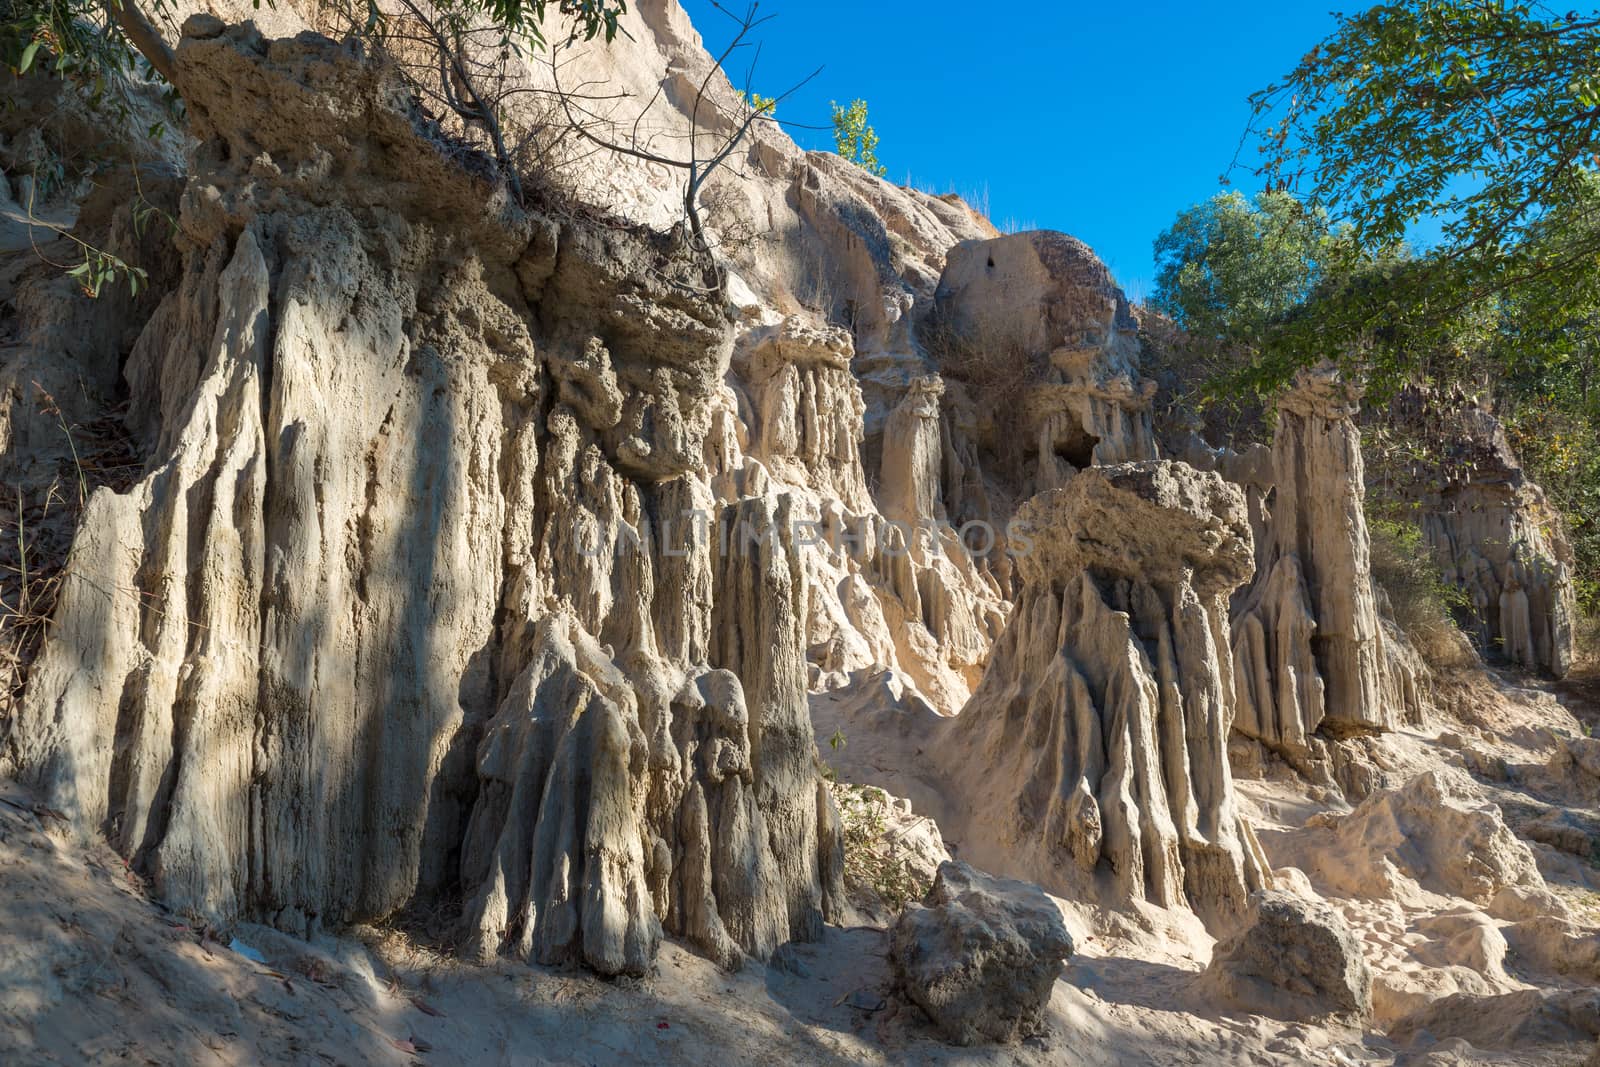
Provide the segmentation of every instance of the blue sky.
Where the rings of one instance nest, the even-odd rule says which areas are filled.
[[[1181,208],[1215,194],[1248,119],[1247,95],[1283,74],[1333,27],[1332,0],[1230,0],[1217,4],[1155,0],[985,5],[938,0],[911,2],[764,0],[759,13],[777,15],[758,32],[762,48],[752,85],[773,96],[821,65],[824,71],[780,108],[782,119],[827,126],[830,100],[867,99],[889,179],[937,192],[955,191],[987,207],[997,225],[1061,229],[1090,243],[1133,297],[1148,295],[1153,277],[1151,242]],[[706,0],[682,0],[713,52],[731,37],[733,24]],[[832,131],[790,129],[804,147],[832,149]],[[752,54],[749,49],[730,61],[732,79],[741,86]],[[1235,173],[1235,186],[1253,192],[1248,174]]]

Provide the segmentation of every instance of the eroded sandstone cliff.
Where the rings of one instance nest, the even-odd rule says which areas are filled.
[[[220,918],[260,915],[295,931],[384,914],[460,882],[479,950],[513,949],[549,962],[577,958],[606,973],[647,970],[663,923],[727,961],[816,934],[837,884],[837,839],[818,779],[805,697],[807,588],[781,495],[747,497],[725,516],[769,532],[757,551],[712,558],[713,540],[666,541],[667,522],[691,513],[723,520],[706,480],[703,450],[732,345],[731,318],[713,299],[717,269],[666,238],[602,219],[556,222],[508,201],[503,188],[438,150],[382,64],[315,35],[276,41],[197,19],[178,50],[180,78],[200,146],[179,215],[184,272],[137,342],[127,371],[152,461],[132,491],[93,497],[67,567],[56,627],[39,658],[16,729],[16,763],[84,833],[106,830],[170,904]]]
[[[827,773],[910,795],[874,801],[902,827],[932,813],[961,859],[1060,893],[1085,961],[1040,1022],[1118,1013],[1076,989],[1148,952],[1168,963],[1118,980],[1181,1004],[1183,979],[1267,886],[1309,902],[1273,920],[1312,946],[1305,913],[1374,960],[1374,1016],[1386,1026],[1449,1024],[1449,997],[1492,997],[1588,967],[1588,935],[1552,887],[1583,884],[1591,820],[1565,803],[1595,783],[1569,714],[1538,704],[1442,733],[1425,674],[1371,581],[1356,388],[1329,370],[1308,374],[1282,397],[1272,446],[1161,459],[1129,301],[1082,243],[1049,231],[1002,236],[958,200],[896,187],[761,123],[703,203],[714,256],[681,240],[678,185],[635,160],[554,172],[553,193],[524,203],[401,91],[382,58],[313,34],[273,39],[205,17],[190,20],[177,56],[194,142],[182,180],[148,167],[106,188],[78,217],[117,250],[167,256],[140,300],[65,301],[62,279],[1,263],[0,291],[23,313],[0,361],[0,466],[23,480],[65,462],[54,422],[115,421],[129,434],[126,474],[85,495],[48,634],[6,729],[5,763],[87,842],[103,835],[167,906],[210,922],[256,919],[302,934],[411,909],[450,916],[461,953],[646,976],[675,937],[725,970],[773,956],[772,996],[806,977],[795,950],[848,915],[844,836]],[[1439,494],[1429,536],[1478,603],[1484,643],[1559,674],[1570,643],[1562,545],[1536,494],[1504,465],[1478,464]],[[664,102],[663,127],[680,133],[711,61],[676,3],[647,0],[629,38],[573,56],[573,71]],[[118,223],[136,186],[175,214],[174,244]],[[1316,973],[1250,950],[1250,981],[1293,985]],[[1236,781],[1229,738],[1261,768],[1263,746],[1288,759],[1271,780]],[[67,415],[50,415],[41,397],[77,376]],[[855,983],[827,999],[876,1011]],[[1305,1012],[1345,1002],[1313,988]]]

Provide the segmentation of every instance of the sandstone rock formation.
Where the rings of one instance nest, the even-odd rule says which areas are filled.
[[[1383,627],[1371,578],[1370,547],[1363,505],[1364,484],[1359,432],[1354,422],[1360,392],[1329,366],[1302,373],[1281,399],[1271,451],[1258,447],[1243,455],[1224,454],[1218,468],[1248,489],[1257,546],[1255,579],[1234,601],[1232,624],[1238,709],[1235,727],[1243,734],[1291,756],[1308,756],[1316,731],[1387,730],[1420,713],[1416,668],[1388,647],[1393,640]]]
[[[1251,536],[1242,493],[1219,477],[1169,460],[1085,468],[1063,488],[1041,494],[1018,511],[1033,543],[1018,558],[1023,588],[1011,623],[996,645],[983,680],[934,753],[948,779],[956,825],[949,831],[968,858],[1028,878],[1064,895],[1098,891],[1111,902],[1146,900],[1164,906],[1190,906],[1214,920],[1241,916],[1250,892],[1262,886],[1265,871],[1252,835],[1236,812],[1225,747],[1232,722],[1231,652],[1227,630],[1227,595],[1251,574]]]
[[[1506,887],[1540,890],[1545,885],[1529,847],[1509,830],[1498,808],[1474,799],[1444,770],[1430,770],[1412,778],[1399,788],[1376,791],[1348,814],[1320,813],[1309,820],[1306,833],[1279,857],[1306,871],[1324,890],[1359,899],[1414,900],[1423,891],[1452,895],[1487,905]]]
[[[441,153],[384,66],[314,34],[279,41],[198,19],[178,49],[180,83],[199,145],[179,216],[183,277],[141,334],[126,371],[151,464],[132,492],[92,497],[68,566],[55,628],[31,677],[11,759],[84,834],[106,829],[169,904],[220,919],[251,914],[295,931],[383,915],[461,884],[472,944],[621,973],[647,970],[661,927],[686,935],[724,964],[815,934],[840,893],[837,827],[818,777],[804,693],[808,590],[782,496],[750,496],[717,517],[766,530],[754,549],[714,557],[712,538],[668,543],[666,520],[713,507],[702,456],[732,339],[713,266],[627,224],[551,220],[523,211],[498,187]]]
[[[902,399],[889,415],[885,425],[881,455],[879,498],[884,516],[916,529],[947,520],[944,498],[944,477],[945,454],[940,403],[944,390],[942,378],[930,375],[913,380]]]
[[[936,295],[936,330],[947,352],[958,351],[981,396],[985,378],[1010,375],[1020,378],[1019,410],[980,411],[975,432],[991,452],[1009,455],[1020,438],[1024,467],[1031,472],[1022,485],[1022,496],[1062,485],[1075,471],[1091,465],[1157,458],[1149,406],[1156,386],[1139,375],[1137,327],[1128,302],[1102,262],[1080,241],[1055,231],[1032,231],[984,240],[967,240],[950,249]]]
[[[1560,519],[1539,488],[1526,477],[1496,418],[1473,407],[1453,418],[1453,448],[1435,472],[1438,479],[1423,496],[1421,526],[1445,577],[1467,592],[1471,607],[1470,634],[1481,651],[1560,677],[1572,666],[1575,607],[1571,576],[1573,556]]]
[[[867,490],[860,450],[864,409],[860,386],[849,369],[854,348],[847,330],[813,325],[800,316],[788,316],[777,326],[756,330],[742,338],[743,349],[735,356],[750,390],[753,410],[749,424],[754,437],[749,451],[783,481],[809,486],[858,515],[872,510]]]
[[[981,538],[970,548],[946,520],[941,503],[942,428],[938,377],[916,378],[879,433],[885,466],[875,493],[868,492],[862,453],[864,430],[861,391],[850,367],[848,334],[796,314],[770,326],[758,326],[741,335],[722,396],[713,405],[706,450],[712,495],[720,502],[781,490],[792,493],[796,543],[812,594],[807,603],[806,640],[814,688],[837,688],[864,671],[897,670],[928,700],[948,713],[958,709],[970,693],[991,641],[1003,625],[1007,605],[990,564],[997,552]]]
[[[1372,977],[1360,947],[1343,918],[1326,903],[1305,900],[1283,891],[1266,891],[1253,895],[1251,924],[1217,947],[1199,985],[1207,997],[1237,1009],[1283,1019],[1304,1019],[1332,1012],[1366,1015],[1372,1007]]]
[[[1053,902],[1034,885],[985,875],[961,861],[942,863],[924,903],[910,905],[893,928],[889,955],[900,987],[956,1045],[970,1045],[984,1041],[1011,1043],[1036,1032],[1073,943]]]
[[[649,989],[519,968],[505,998],[463,981],[435,1025],[463,1040],[458,1059],[572,1022],[559,997],[528,1014],[529,991],[575,985],[617,1013],[560,1041],[694,1057],[752,1019],[739,1054],[769,1038],[773,1059],[872,1058],[876,1045],[942,1058],[913,1011],[877,1013],[892,980],[956,1041],[1045,1039],[1002,1055],[1044,1062],[1087,1033],[1107,1063],[1159,1041],[1150,1061],[1324,1062],[1361,1046],[1350,1018],[1285,1028],[1216,1018],[1217,1001],[1288,1018],[1365,1010],[1363,953],[1374,971],[1371,1028],[1450,1027],[1511,1044],[1497,997],[1530,993],[1517,1019],[1567,1014],[1585,1035],[1600,1023],[1591,998],[1520,987],[1594,982],[1600,950],[1582,912],[1600,756],[1553,698],[1515,713],[1488,697],[1460,735],[1415,728],[1423,681],[1365,576],[1355,392],[1322,373],[1288,394],[1274,448],[1160,462],[1128,304],[1087,248],[1060,233],[1002,236],[958,200],[897,187],[761,122],[701,199],[715,257],[676,241],[682,187],[636,159],[552,159],[550,200],[514,198],[360,48],[311,35],[274,41],[208,17],[191,21],[178,60],[195,143],[182,181],[148,144],[78,209],[79,234],[118,253],[159,257],[144,295],[79,299],[56,270],[17,268],[39,227],[0,219],[1,474],[47,492],[72,458],[62,425],[124,423],[132,456],[112,489],[88,491],[57,609],[17,712],[0,702],[0,772],[24,776],[4,789],[0,865],[93,885],[100,919],[11,893],[0,922],[34,937],[0,1018],[0,1057],[53,1025],[83,1059],[72,1009],[116,990],[184,987],[183,1008],[261,981],[248,962],[223,989],[145,900],[106,880],[106,836],[157,900],[265,947],[295,943],[244,918],[304,934],[363,919],[445,917],[463,955],[670,978]],[[1480,464],[1437,505],[1441,557],[1469,559],[1515,541],[1480,598],[1518,659],[1559,670],[1559,534],[1509,472]],[[613,47],[573,50],[570,72],[659,105],[661,137],[682,137],[711,60],[674,0],[643,0]],[[962,859],[1046,885],[1064,900],[951,863],[939,827],[886,797],[870,811],[914,880],[940,882],[891,939],[823,922],[892,924],[901,895],[845,875],[842,799],[877,774],[939,822]],[[1261,742],[1320,770],[1234,789],[1229,733],[1258,758]],[[1012,404],[987,404],[974,365],[1020,372]],[[128,229],[135,194],[171,210],[181,230]],[[1095,940],[1051,1010],[1051,989],[1079,925]],[[1182,1002],[1212,942],[1255,920],[1215,952],[1203,1006]],[[386,1057],[396,1042],[350,1015],[352,1048]],[[1337,913],[1256,890],[1315,882]],[[27,188],[1,142],[0,213]],[[384,1022],[394,1014],[369,968],[358,983]],[[302,15],[283,4],[260,18],[293,34]],[[256,1008],[293,1011],[296,978]],[[10,545],[0,545],[0,598],[12,598]],[[1366,802],[1346,813],[1321,770]],[[706,92],[724,106],[734,86],[711,76]],[[977,552],[968,523],[1002,532]],[[38,119],[28,99],[0,127]],[[170,1022],[185,1049],[197,1015]]]
[[[1513,924],[1505,929],[1505,937],[1523,970],[1564,976],[1592,986],[1600,981],[1600,932],[1553,914],[1542,914]]]

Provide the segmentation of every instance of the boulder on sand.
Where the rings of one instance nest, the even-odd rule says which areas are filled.
[[[924,904],[908,906],[892,932],[890,960],[901,988],[954,1044],[967,1045],[983,1042],[1011,1043],[1038,1031],[1054,985],[1074,947],[1056,906],[1042,890],[1030,883],[992,877],[956,860],[942,864]]]

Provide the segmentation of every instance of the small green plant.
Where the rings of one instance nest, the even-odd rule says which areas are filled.
[[[1407,519],[1371,515],[1369,522],[1371,573],[1377,584],[1387,593],[1394,620],[1430,662],[1440,665],[1451,656],[1450,649],[1459,645],[1449,639],[1456,628],[1456,619],[1471,612],[1471,603],[1466,591],[1443,578],[1417,524]]]
[[[887,168],[880,163],[875,152],[880,139],[868,121],[868,111],[866,101],[858,98],[843,107],[835,102],[831,103],[837,153],[843,158],[852,162],[878,177],[884,177]]]
[[[903,849],[889,833],[888,816],[893,801],[882,789],[836,784],[832,788],[841,819],[847,885],[873,894],[892,910],[898,911],[927,893],[929,885],[917,872]]]
[[[830,738],[828,743],[832,749],[836,751],[841,748],[845,747],[847,743],[845,736],[840,729],[836,729],[834,733]]]
[[[777,98],[767,97],[755,91],[751,91],[744,95],[744,101],[751,111],[758,115],[762,115],[768,118],[774,118],[778,102]]]
[[[148,274],[144,269],[130,264],[120,257],[83,240],[67,228],[39,219],[34,212],[33,198],[30,194],[29,204],[24,205],[27,219],[32,224],[52,231],[76,245],[83,256],[83,260],[75,265],[54,263],[35,249],[42,260],[62,270],[76,281],[84,296],[97,299],[107,284],[122,279],[128,285],[131,296],[137,296],[141,287],[148,283]],[[142,189],[133,209],[136,232],[142,234],[153,214],[161,214],[175,227],[169,216],[143,199]]]

